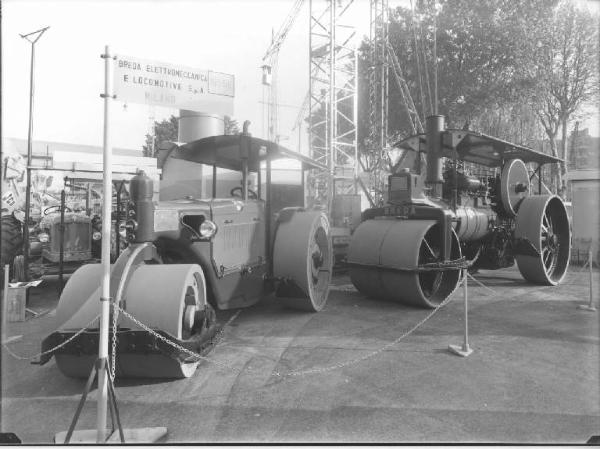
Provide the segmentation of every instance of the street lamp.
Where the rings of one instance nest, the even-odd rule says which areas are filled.
[[[35,44],[49,27],[49,26],[24,35],[19,35],[31,43],[30,85],[29,121],[28,134],[27,165],[26,201],[25,210],[25,221],[23,235],[24,244],[23,248],[24,264],[25,280],[29,281],[29,224],[31,201],[31,174],[32,152],[33,119],[34,91],[34,73],[35,51]]]

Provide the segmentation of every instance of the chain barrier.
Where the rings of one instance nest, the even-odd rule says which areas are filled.
[[[2,345],[4,348],[10,355],[19,360],[31,360],[39,358],[44,355],[49,354],[61,348],[66,345],[72,341],[82,333],[91,327],[93,323],[99,320],[101,314],[99,314],[89,322],[82,328],[66,340],[52,348],[48,350],[44,351],[32,356],[22,356],[15,353],[4,343]]]
[[[487,290],[491,292],[493,294],[490,296],[500,296],[500,294],[491,288],[483,284],[483,283],[467,272],[467,277],[474,281],[477,284]]]
[[[402,341],[404,339],[409,336],[437,313],[441,309],[449,303],[450,303],[453,298],[453,294],[461,283],[459,283],[453,292],[424,318],[410,329],[393,341],[386,344],[378,349],[360,357],[326,367],[309,369],[302,371],[295,371],[284,374],[275,371],[272,375],[283,378],[288,377],[297,377],[312,374],[318,374],[343,368],[357,364],[362,362],[379,354]]]
[[[587,260],[579,269],[574,271],[573,269],[570,273],[570,274],[574,275],[578,275],[582,273],[589,268],[589,260]],[[572,276],[570,280],[561,284],[562,285],[570,285],[581,279],[577,277]]]
[[[203,360],[216,366],[240,373],[240,370],[231,365],[211,359],[186,348],[157,332],[146,325],[115,303],[110,302],[113,309],[112,318],[112,350],[109,375],[114,382],[116,369],[117,329],[118,316],[121,314],[147,332],[161,341],[194,359]],[[430,319],[441,309],[451,302],[456,291],[463,283],[459,282],[447,298],[416,324],[397,338],[374,351],[359,357],[333,365],[285,373],[274,371],[269,375],[279,378],[296,377],[313,374],[318,374],[343,368],[360,363],[381,353],[405,339],[413,333]],[[14,358],[20,360],[33,360],[53,352],[63,347],[72,341],[89,328],[100,318],[100,313],[82,328],[66,340],[52,348],[32,356],[22,356],[12,351],[6,343],[1,343],[5,350]],[[237,318],[242,310],[238,310],[225,324],[218,332],[213,340],[213,345],[217,344],[222,337],[226,328]],[[488,287],[470,274],[468,272],[464,283],[469,278],[480,286],[491,292],[495,296],[501,296],[498,292]],[[466,268],[473,263],[459,259],[451,262],[457,267]],[[587,264],[572,274],[579,274],[586,268]],[[252,373],[259,371],[250,367],[244,368]],[[567,285],[576,279],[562,284]],[[435,270],[439,267],[427,267]]]
[[[232,322],[238,317],[241,312],[241,308],[231,317],[229,319],[216,334],[213,340],[213,345],[214,345],[218,344],[221,340],[224,334],[226,328],[231,325]]]
[[[462,283],[458,283],[456,287],[446,299],[415,325],[395,340],[370,353],[354,359],[330,366],[286,373],[281,373],[277,371],[272,372],[271,376],[280,378],[295,377],[332,371],[338,369],[357,364],[375,356],[395,345],[410,335],[436,314],[442,308],[448,304],[453,298],[454,293]],[[186,348],[160,334],[141,322],[116,304],[113,304],[124,316],[155,337],[174,348],[188,355],[193,358],[206,361],[220,367],[239,373],[241,371],[230,365],[210,359]],[[248,367],[244,368],[251,372],[258,372],[258,370]],[[237,314],[230,319],[226,325],[236,318]]]
[[[116,360],[117,338],[117,331],[118,309],[113,307],[112,320],[112,349],[110,367],[109,374],[111,379],[114,383],[115,378],[116,366]],[[113,302],[110,303],[113,304]]]
[[[236,370],[233,366],[225,364],[221,362],[217,362],[199,354],[184,347],[160,334],[149,327],[140,321],[123,309],[117,304],[111,303],[114,308],[116,309],[131,321],[161,341],[182,352],[193,358],[206,361],[230,370]]]

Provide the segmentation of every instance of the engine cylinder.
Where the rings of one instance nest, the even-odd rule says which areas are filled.
[[[458,236],[461,241],[473,241],[481,239],[487,234],[492,217],[488,214],[482,211],[469,207],[457,207],[455,214],[459,220],[455,227],[455,230]]]
[[[133,242],[138,243],[152,241],[154,240],[154,205],[152,201],[153,193],[153,181],[141,170],[137,175],[132,178],[130,184],[130,196],[134,206],[136,227],[134,230],[134,237]]]

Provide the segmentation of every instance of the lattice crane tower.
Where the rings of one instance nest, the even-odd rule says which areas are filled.
[[[356,193],[356,182],[358,174],[357,133],[357,57],[355,37],[355,27],[346,21],[346,13],[354,0],[310,0],[310,43],[309,132],[310,155],[314,159],[328,166],[328,172],[310,173],[307,183],[309,202],[325,206],[330,212],[334,196],[342,194]]]
[[[363,168],[368,177],[367,188],[370,202],[372,206],[377,206],[383,200],[385,168],[384,166],[386,151],[388,144],[387,138],[388,128],[388,93],[389,87],[388,64],[388,35],[389,9],[387,0],[370,0],[370,43],[371,41],[369,60],[370,65],[369,76],[369,126],[370,132],[367,142],[367,148],[363,160]]]
[[[278,62],[279,52],[289,32],[293,26],[301,10],[305,0],[296,0],[277,33],[272,36],[272,41],[265,53],[263,57],[263,85],[267,87],[268,96],[267,103],[267,135],[269,140],[279,142],[278,100],[277,82],[278,74]]]

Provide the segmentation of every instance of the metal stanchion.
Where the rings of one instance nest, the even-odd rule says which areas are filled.
[[[468,277],[468,273],[467,269],[463,269],[463,274],[462,272],[463,280],[464,304],[464,340],[462,346],[454,345],[449,345],[448,350],[455,354],[460,356],[465,357],[469,356],[473,351],[469,346],[468,339],[468,289],[467,285]]]
[[[0,309],[2,320],[0,324],[2,326],[1,333],[1,340],[2,344],[13,342],[21,339],[23,337],[19,335],[6,338],[7,317],[8,313],[8,301],[9,277],[10,267],[7,263],[4,267],[4,276],[3,297],[2,304],[0,305]]]
[[[59,295],[61,295],[64,288],[64,243],[65,221],[66,194],[64,188],[61,192],[61,203],[60,218],[59,251]]]
[[[72,422],[67,432],[60,432],[55,435],[55,443],[59,444],[78,443],[95,443],[99,444],[112,443],[151,443],[157,441],[166,435],[167,431],[165,427],[134,429],[123,429],[121,425],[113,383],[110,375],[108,362],[109,350],[109,326],[110,304],[112,300],[110,296],[110,246],[112,195],[112,149],[109,129],[111,99],[115,98],[112,93],[112,60],[117,58],[110,54],[110,49],[106,45],[105,52],[101,56],[105,61],[105,80],[104,93],[100,95],[104,99],[103,176],[102,240],[101,262],[103,270],[99,307],[101,311],[99,335],[98,357],[92,369]],[[97,376],[97,424],[95,430],[87,430],[75,431],[75,427],[89,392]],[[107,434],[107,412],[110,412],[113,429]]]
[[[596,308],[593,304],[593,253],[592,246],[590,246],[588,254],[589,278],[589,304],[578,305],[578,309],[594,312],[598,310]]]

